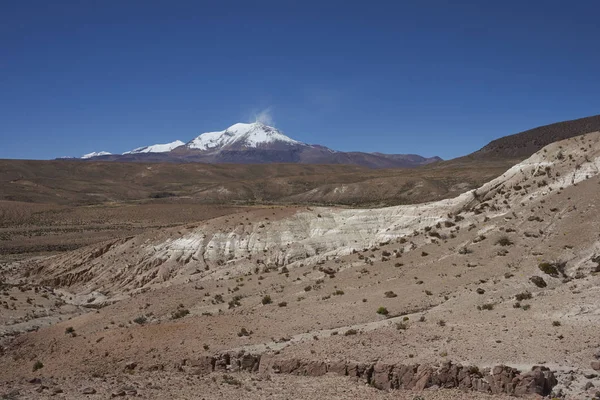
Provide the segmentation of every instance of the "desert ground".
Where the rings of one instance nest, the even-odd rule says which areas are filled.
[[[365,172],[329,172],[330,181],[295,192],[280,189],[320,181],[310,174],[298,181],[288,178],[262,202],[255,196],[199,202],[198,188],[141,186],[122,192],[112,190],[123,183],[106,185],[111,201],[93,202],[59,180],[36,180],[23,163],[19,178],[7,173],[13,183],[2,203],[0,321],[0,394],[5,398],[79,398],[286,399],[358,398],[373,399],[502,399],[514,396],[574,399],[600,398],[600,213],[600,132],[552,143],[515,165],[495,160],[477,172],[465,161],[454,164],[452,180],[435,165],[405,173]],[[237,181],[234,172],[228,185],[211,183],[211,193],[236,186],[269,189],[266,180],[277,181],[274,177]],[[365,207],[391,198],[406,181],[412,179],[403,201],[384,207]],[[78,193],[58,202],[48,200],[52,191]],[[338,202],[329,193],[349,193],[356,193]],[[23,186],[44,185],[44,189],[23,191]],[[175,193],[164,198],[153,193]]]

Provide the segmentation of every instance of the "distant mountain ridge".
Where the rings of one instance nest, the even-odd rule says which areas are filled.
[[[443,160],[437,156],[428,158],[412,154],[392,154],[336,151],[320,145],[311,145],[292,139],[276,128],[260,123],[237,123],[222,131],[204,133],[186,143],[178,140],[167,144],[160,144],[136,148],[120,155],[103,152],[85,154],[82,159],[90,160],[136,162],[193,162],[249,164],[272,163],[335,164],[359,165],[374,168],[414,167]]]

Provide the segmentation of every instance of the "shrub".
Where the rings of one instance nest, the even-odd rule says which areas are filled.
[[[244,327],[242,327],[238,333],[238,337],[249,336],[250,336],[251,332],[250,332]]]
[[[539,276],[532,276],[530,279],[530,281],[540,288],[544,288],[548,285],[547,284],[543,278]]]
[[[502,246],[509,246],[513,244],[509,237],[505,236],[500,237],[496,243],[496,244]]]
[[[487,303],[477,307],[479,308],[477,309],[482,310],[493,310],[494,308],[494,304],[492,303]]]
[[[515,296],[516,300],[519,301],[527,300],[532,298],[532,294],[530,292],[526,291],[518,294]]]
[[[173,319],[177,319],[182,318],[187,315],[189,314],[189,310],[185,309],[178,309],[178,310],[172,313],[171,318]]]
[[[386,291],[384,294],[385,297],[388,298],[393,298],[397,297],[397,293],[396,295],[393,291]]]
[[[34,372],[44,367],[44,365],[41,361],[37,360],[34,364],[32,369],[33,369]]]
[[[346,331],[345,330],[344,336],[356,335],[359,332],[355,329],[350,329]]]
[[[379,307],[376,312],[381,315],[388,315],[389,313],[389,312],[386,307],[382,307],[384,306],[380,307]]]
[[[305,287],[304,290],[306,292],[307,292],[312,290],[312,286],[309,285]]]
[[[223,375],[223,382],[230,385],[237,386],[241,386],[242,384],[241,382],[232,376],[230,375]]]
[[[75,331],[73,327],[67,327],[65,330],[65,334],[73,334]]]
[[[564,275],[564,270],[566,266],[566,262],[552,262],[554,263],[547,262],[543,262],[538,265],[538,268],[544,273],[553,277],[558,277],[560,273],[561,274]]]
[[[282,302],[278,303],[278,306],[281,307],[285,307],[287,306],[287,302],[283,301],[285,302]]]
[[[337,289],[334,293],[333,291],[333,295],[343,295],[344,293],[344,291],[340,289]]]
[[[467,254],[469,254],[473,252],[470,248],[469,250],[465,245],[458,250],[458,253],[462,255]]]
[[[271,299],[270,295],[265,295],[262,299],[262,304],[265,305],[270,304],[272,303],[272,299]]]
[[[236,295],[228,302],[229,308],[230,309],[241,306],[241,302],[242,296],[238,295]]]
[[[396,329],[399,330],[404,330],[408,329],[408,325],[402,322],[398,322],[400,323],[396,323]]]
[[[554,321],[553,320],[552,325],[556,327],[561,326],[561,322],[559,321]]]
[[[147,322],[147,318],[144,316],[141,316],[137,317],[132,321],[140,325],[142,325],[146,323]]]
[[[438,326],[442,327],[446,326],[446,322],[443,320],[439,320],[437,324],[438,324]]]

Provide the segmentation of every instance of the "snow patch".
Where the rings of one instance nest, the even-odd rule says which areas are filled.
[[[296,145],[305,145],[305,144],[290,138],[275,128],[263,124],[259,122],[253,123],[238,123],[231,126],[223,131],[203,133],[199,136],[188,143],[187,147],[191,149],[205,150],[218,149],[236,143],[246,147],[254,148],[267,143],[280,142]]]
[[[81,159],[87,159],[95,157],[103,156],[112,154],[110,152],[102,151],[99,152],[94,152],[86,154],[81,157]]]
[[[185,145],[185,143],[179,140],[170,143],[162,144],[158,144],[142,147],[137,148],[127,152],[124,152],[123,155],[131,154],[152,153],[159,153],[168,152],[178,147]]]

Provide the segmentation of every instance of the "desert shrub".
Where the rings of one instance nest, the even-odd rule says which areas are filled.
[[[513,243],[509,237],[507,236],[501,236],[496,243],[497,245],[504,246],[509,246],[513,244]]]
[[[422,250],[421,256],[423,256],[424,257],[429,255],[427,252],[423,251]]]
[[[65,330],[65,334],[73,334],[75,331],[76,330],[72,327],[67,327]]]
[[[561,274],[564,275],[564,269],[567,263],[563,262],[543,262],[538,265],[538,268],[544,273],[553,277],[558,277],[560,273]]]
[[[37,360],[34,364],[32,369],[34,372],[44,367],[44,365],[41,361]]]
[[[272,303],[272,299],[271,299],[270,295],[265,295],[262,299],[262,304],[265,305],[270,304]]]
[[[392,298],[397,297],[397,293],[396,295],[393,291],[386,291],[384,294],[385,297],[388,298]]]
[[[446,326],[446,322],[443,320],[441,319],[437,322],[438,326],[442,327]]]
[[[346,331],[345,330],[344,336],[356,335],[359,332],[355,329],[350,329]]]
[[[304,290],[306,292],[307,292],[312,290],[312,286],[309,285],[305,287]]]
[[[287,302],[283,301],[285,302],[282,302],[278,303],[278,306],[281,307],[285,307],[287,306]]]
[[[344,293],[344,291],[340,289],[338,289],[332,293],[334,294],[332,295],[343,295]]]
[[[433,293],[431,291],[427,290],[425,290],[425,294],[429,296],[433,295]]]
[[[229,385],[238,386],[238,387],[242,385],[242,383],[237,379],[230,375],[223,375],[223,382]]]
[[[480,310],[493,310],[494,308],[494,304],[492,303],[487,303],[477,307]]]
[[[140,325],[142,325],[146,323],[147,322],[147,318],[144,316],[138,316],[132,321]]]
[[[380,307],[379,307],[376,312],[381,315],[388,315],[389,313],[389,312],[386,307],[382,307],[384,306]]]
[[[552,325],[556,327],[561,326],[561,322],[559,321],[554,321],[553,320]]]
[[[538,287],[540,288],[544,288],[548,285],[547,284],[543,278],[539,276],[532,276],[530,279],[530,281]]]
[[[241,302],[242,296],[239,295],[235,295],[228,303],[230,309],[241,306]]]
[[[396,329],[399,330],[404,330],[408,329],[408,325],[402,322],[398,322],[400,323],[396,323]]]
[[[530,299],[532,298],[532,294],[530,292],[526,291],[526,292],[519,293],[515,296],[517,301],[521,301]]]
[[[158,199],[165,198],[174,197],[177,195],[173,194],[175,193],[162,191],[163,192],[157,192],[150,194],[150,198]]]
[[[242,327],[238,333],[238,337],[249,336],[250,336],[251,332],[250,332],[244,327]]]
[[[182,318],[189,314],[189,310],[187,309],[181,308],[171,314],[171,319],[177,319]]]
[[[469,254],[473,252],[470,248],[469,250],[465,245],[458,250],[458,253],[462,255],[467,254]]]

